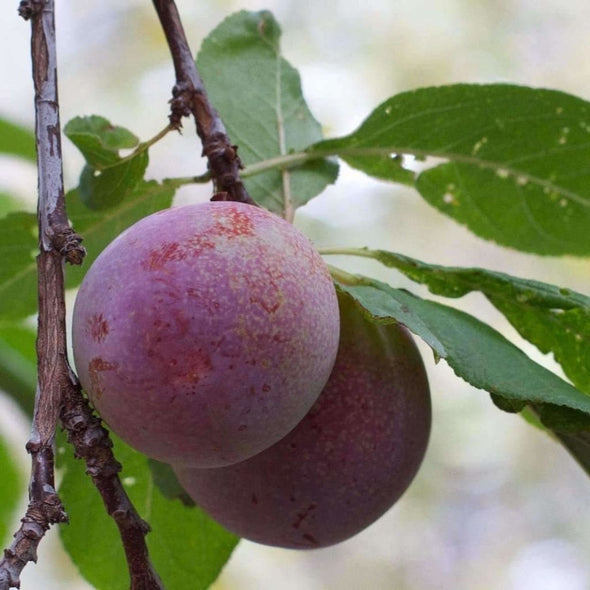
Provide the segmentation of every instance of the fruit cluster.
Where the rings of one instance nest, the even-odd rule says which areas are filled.
[[[261,208],[236,203],[218,202],[168,209],[145,218],[121,234],[93,263],[78,293],[73,318],[74,357],[82,385],[104,421],[131,446],[153,458],[172,464],[181,483],[198,505],[229,530],[257,542],[291,548],[313,548],[334,544],[355,535],[382,515],[409,486],[422,460],[430,431],[430,397],[424,367],[411,336],[399,325],[378,325],[365,318],[349,295],[336,292],[325,263],[307,238],[287,222]]]

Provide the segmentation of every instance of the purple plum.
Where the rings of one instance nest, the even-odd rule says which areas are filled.
[[[319,396],[331,372],[338,348],[339,314],[336,293],[326,265],[309,240],[289,223],[262,208],[233,202],[212,202],[164,210],[143,219],[119,235],[99,256],[89,270],[78,293],[73,316],[73,350],[79,378],[90,399],[108,426],[132,447],[159,461],[202,467],[227,465],[249,458],[280,440],[301,420]]]
[[[351,298],[343,293],[339,295],[341,311],[340,346],[335,365],[327,385],[311,410],[292,432],[269,449],[241,463],[215,469],[193,469],[181,466],[173,467],[181,484],[196,503],[224,527],[242,537],[264,544],[297,549],[320,548],[346,540],[371,524],[390,508],[409,486],[422,462],[430,433],[431,407],[428,383],[421,357],[410,334],[400,324],[378,325],[365,318]]]

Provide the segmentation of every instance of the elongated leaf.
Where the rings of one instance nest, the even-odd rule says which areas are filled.
[[[132,148],[138,146],[138,138],[127,129],[113,125],[103,117],[94,115],[87,117],[78,117],[69,121],[63,131],[82,153],[87,162],[81,173],[78,191],[81,199],[87,207],[96,210],[112,208],[125,200],[142,180],[149,161],[147,148],[124,159],[119,156],[120,149]]]
[[[428,202],[484,238],[521,250],[543,254],[590,255],[590,103],[576,97],[557,91],[498,84],[481,86],[461,84],[422,89],[394,96],[378,107],[355,132],[345,137],[318,143],[308,151],[320,155],[337,153],[354,165],[358,156],[379,158],[392,154],[412,154],[420,158],[433,156],[446,161],[418,175],[416,187]],[[359,165],[362,170],[372,173],[366,165]]]
[[[248,165],[294,151],[301,150],[322,138],[320,126],[308,109],[302,94],[299,74],[280,54],[280,27],[269,11],[251,12],[242,11],[229,17],[210,33],[203,43],[197,59],[198,68],[205,82],[210,99],[220,113],[231,138],[239,147],[239,154],[244,164]],[[257,202],[275,212],[283,214],[285,210],[285,186],[287,186],[293,206],[301,206],[335,180],[337,173],[337,165],[326,160],[316,160],[284,173],[274,170],[246,179],[246,187]]]
[[[340,251],[349,254],[374,258],[389,267],[396,268],[415,281],[426,284],[433,293],[448,297],[460,297],[472,291],[480,291],[503,313],[522,336],[534,344],[544,353],[552,352],[566,374],[578,388],[590,394],[590,298],[582,294],[542,282],[518,278],[503,273],[477,268],[461,268],[432,265],[400,254],[378,250],[359,249]]]
[[[567,309],[545,309],[512,301],[507,298],[489,295],[489,299],[509,320],[523,337],[535,344],[541,352],[546,353],[552,352],[555,358],[559,362],[568,378],[580,389],[590,394],[590,309],[586,307]]]
[[[542,404],[537,408],[540,421],[545,427],[557,433],[570,434],[576,434],[585,431],[590,435],[590,414],[562,406],[551,404]]]
[[[21,407],[24,411],[32,415],[37,381],[36,376],[36,334],[34,330],[20,322],[0,322],[0,389],[12,397]]]
[[[581,432],[583,433],[569,434],[558,434],[557,436],[573,457],[577,460],[580,465],[587,473],[590,477],[590,432]]]
[[[390,181],[411,186],[415,185],[415,174],[409,170],[403,167],[403,157],[389,154],[383,155],[378,154],[366,155],[356,155],[342,154],[342,159],[346,161],[349,165],[364,172],[369,175],[382,180]]]
[[[356,278],[357,284],[339,287],[353,296],[364,309],[377,321],[399,321],[429,344],[437,357],[445,359],[457,375],[476,387],[509,399],[535,403],[546,403],[564,406],[590,414],[590,397],[531,360],[525,354],[492,328],[466,313],[438,303],[421,299],[403,290],[395,289],[381,282],[365,278]]]
[[[186,507],[179,500],[167,500],[154,484],[146,457],[136,452],[117,439],[114,450],[117,458],[124,466],[122,480],[131,499],[141,516],[149,522],[152,529],[147,538],[150,556],[167,590],[205,590],[214,581],[239,539],[224,530],[198,509]],[[68,448],[60,461],[66,470],[59,491],[70,516],[70,525],[60,527],[60,534],[65,547],[83,576],[99,590],[125,590],[129,587],[127,566],[116,526],[107,515],[99,495],[84,472],[84,465],[72,457]]]
[[[33,132],[19,125],[17,125],[3,118],[0,118],[0,153],[20,157],[32,162],[36,162],[36,157],[35,140]]]
[[[549,434],[556,438],[562,444],[590,477],[590,431],[574,432],[571,428],[564,431],[557,430]],[[545,425],[541,422],[539,414],[543,411],[543,407],[537,407],[527,406],[520,414],[527,422],[533,426],[545,431],[550,427]],[[546,407],[559,408],[559,413],[562,415],[567,408],[547,405]],[[587,414],[578,413],[578,416],[583,416],[586,421],[590,418]]]
[[[19,212],[10,214],[0,219],[0,266],[0,319],[18,319],[34,313],[37,305],[36,267],[35,258],[37,247],[37,241],[35,234],[37,224],[35,214]]]

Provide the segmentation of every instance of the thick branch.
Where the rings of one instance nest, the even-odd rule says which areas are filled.
[[[173,91],[170,120],[172,125],[177,128],[181,128],[181,119],[192,114],[195,119],[197,131],[203,145],[203,155],[207,157],[209,168],[217,193],[212,200],[228,200],[256,204],[247,192],[240,177],[241,162],[237,154],[237,146],[232,145],[222,121],[218,113],[209,102],[203,82],[199,75],[186,38],[177,8],[173,0],[152,0],[163,28],[172,57],[175,69],[176,81]]]
[[[39,222],[38,290],[39,310],[37,348],[38,366],[38,381],[31,436],[27,444],[32,463],[29,491],[29,505],[10,548],[6,550],[0,564],[0,590],[19,586],[20,573],[28,561],[35,561],[38,544],[51,525],[68,520],[55,490],[54,473],[54,439],[61,402],[62,392],[69,382],[69,372],[66,353],[63,256],[73,262],[81,261],[84,252],[79,239],[70,228],[65,214],[56,70],[55,32],[52,0],[32,0],[22,2],[19,8],[20,15],[32,22],[31,49],[35,95],[37,157],[39,186],[38,216]]]
[[[26,447],[31,456],[32,464],[29,488],[29,502],[27,510],[10,548],[5,550],[3,559],[0,563],[0,589],[5,590],[11,587],[19,587],[20,573],[28,561],[35,561],[38,544],[51,525],[66,521],[67,517],[55,489],[53,443],[61,401],[61,391],[67,386],[69,379],[66,356],[64,291],[63,287],[62,256],[55,252],[42,252],[37,259],[38,271],[39,311],[37,347],[38,361],[38,384],[31,436]]]
[[[84,248],[80,245],[81,239],[71,228],[66,215],[64,194],[60,127],[57,82],[57,69],[54,12],[54,0],[24,0],[19,7],[20,14],[26,18],[31,18],[32,28],[32,37],[31,50],[33,62],[33,78],[35,91],[36,139],[38,170],[38,191],[39,237],[41,250],[46,252],[55,249],[71,263],[80,264],[85,254]]]

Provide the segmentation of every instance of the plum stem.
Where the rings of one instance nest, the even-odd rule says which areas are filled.
[[[175,128],[170,124],[169,124],[151,138],[143,142],[139,143],[135,149],[125,157],[121,158],[118,162],[119,165],[123,162],[131,160],[148,149],[166,136],[166,135]]]
[[[0,590],[20,587],[20,576],[27,563],[37,559],[37,547],[51,525],[67,521],[67,516],[55,488],[54,460],[55,432],[60,418],[78,457],[84,458],[89,472],[101,495],[109,513],[117,522],[126,552],[133,590],[162,590],[163,586],[149,561],[145,539],[149,527],[136,513],[118,478],[119,465],[113,457],[108,433],[100,425],[100,420],[94,416],[68,363],[67,354],[64,261],[80,265],[85,255],[81,237],[73,231],[66,214],[57,85],[57,66],[54,9],[54,0],[21,0],[18,13],[31,23],[31,52],[35,98],[38,195],[39,253],[37,258],[39,311],[37,345],[37,385],[31,434],[26,446],[31,458],[31,472],[29,484],[29,503],[10,547],[6,549],[0,562]]]
[[[197,133],[203,145],[203,155],[207,158],[209,170],[213,179],[216,193],[211,200],[236,201],[256,205],[255,201],[249,195],[240,177],[242,164],[237,153],[238,147],[232,144],[219,114],[209,101],[204,84],[199,74],[188,43],[176,5],[174,0],[152,0],[168,44],[174,65],[176,82],[172,92],[170,123],[173,128],[178,129],[182,127],[181,121],[183,117],[192,115],[195,119]]]

